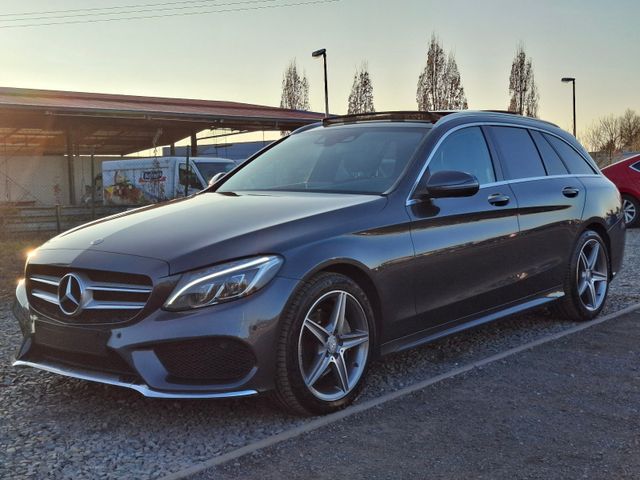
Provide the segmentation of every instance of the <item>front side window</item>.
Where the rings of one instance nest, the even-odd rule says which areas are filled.
[[[461,171],[475,176],[481,185],[496,182],[495,174],[491,158],[483,133],[479,127],[468,127],[451,133],[433,155],[428,167],[429,174],[445,170]]]
[[[196,161],[195,164],[207,184],[211,179],[212,177],[219,173],[226,173],[234,168],[235,164],[231,162],[201,162]]]
[[[199,190],[203,188],[199,179],[194,171],[192,166],[189,166],[189,169],[187,170],[187,164],[179,164],[179,181],[180,185],[184,186],[188,185],[190,189],[191,188]]]
[[[431,125],[407,126],[395,126],[381,124],[325,127],[294,134],[265,152],[231,176],[217,191],[222,192],[253,191],[312,191],[334,193],[365,193],[380,194],[389,189],[400,176],[417,149],[430,130]]]
[[[590,167],[585,159],[575,150],[564,141],[552,135],[544,134],[545,137],[563,160],[568,169],[571,174],[595,174],[594,170]]]
[[[545,176],[546,172],[539,154],[528,131],[524,128],[510,127],[489,127],[499,150],[505,169],[505,178],[512,180]]]

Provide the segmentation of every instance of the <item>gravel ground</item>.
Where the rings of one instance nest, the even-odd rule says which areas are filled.
[[[0,307],[0,398],[0,478],[140,478],[156,478],[284,430],[306,421],[273,409],[264,399],[176,401],[143,398],[133,391],[65,378],[29,369],[13,369],[9,361],[21,339],[6,301]],[[406,352],[393,355],[373,365],[361,401],[438,374],[452,368],[567,328],[573,324],[553,318],[543,310],[532,314],[515,316]],[[636,274],[640,269],[640,229],[627,232],[627,245],[624,269],[612,285],[605,313],[613,312],[640,300]]]

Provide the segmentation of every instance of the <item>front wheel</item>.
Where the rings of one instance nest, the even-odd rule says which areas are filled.
[[[622,197],[622,206],[624,218],[625,223],[627,227],[637,227],[640,222],[640,202],[635,198],[629,195],[624,194]]]
[[[568,319],[578,321],[586,321],[595,318],[603,308],[607,297],[610,277],[609,272],[609,259],[606,245],[598,233],[588,230],[580,236],[570,260],[566,273],[564,283],[565,297],[559,300],[555,306],[556,312]]]
[[[322,273],[305,283],[294,295],[282,318],[282,328],[278,350],[278,358],[275,397],[278,402],[288,410],[302,415],[325,414],[344,408],[355,399],[362,387],[364,377],[368,367],[373,341],[373,313],[370,303],[362,289],[348,277],[333,273]]]

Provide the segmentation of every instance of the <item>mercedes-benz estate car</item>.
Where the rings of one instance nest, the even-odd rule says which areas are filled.
[[[37,249],[28,259],[14,309],[25,337],[13,364],[134,389],[147,396],[171,398],[221,398],[269,392],[285,407],[301,414],[322,414],[344,407],[356,398],[373,358],[412,347],[505,316],[544,305],[573,320],[591,320],[603,309],[610,282],[621,267],[625,230],[620,194],[573,137],[550,123],[508,114],[484,112],[395,113],[337,117],[303,128],[274,143],[194,196],[115,215],[60,234]]]

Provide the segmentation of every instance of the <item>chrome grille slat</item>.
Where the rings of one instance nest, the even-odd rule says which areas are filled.
[[[55,305],[59,305],[59,301],[58,300],[57,295],[53,294],[39,290],[32,290],[32,295],[45,301],[51,303]]]
[[[39,275],[35,275],[30,277],[30,280],[36,282],[58,287],[60,279],[60,278],[52,276]]]
[[[144,307],[145,303],[135,302],[120,302],[98,301],[93,300],[89,303],[83,306],[83,310],[98,310],[102,309],[109,310],[139,310]]]
[[[102,283],[100,284],[90,284],[86,286],[86,290],[99,291],[112,292],[135,293],[150,293],[152,289],[148,287],[138,286],[134,285],[130,286],[119,284],[108,284]]]

